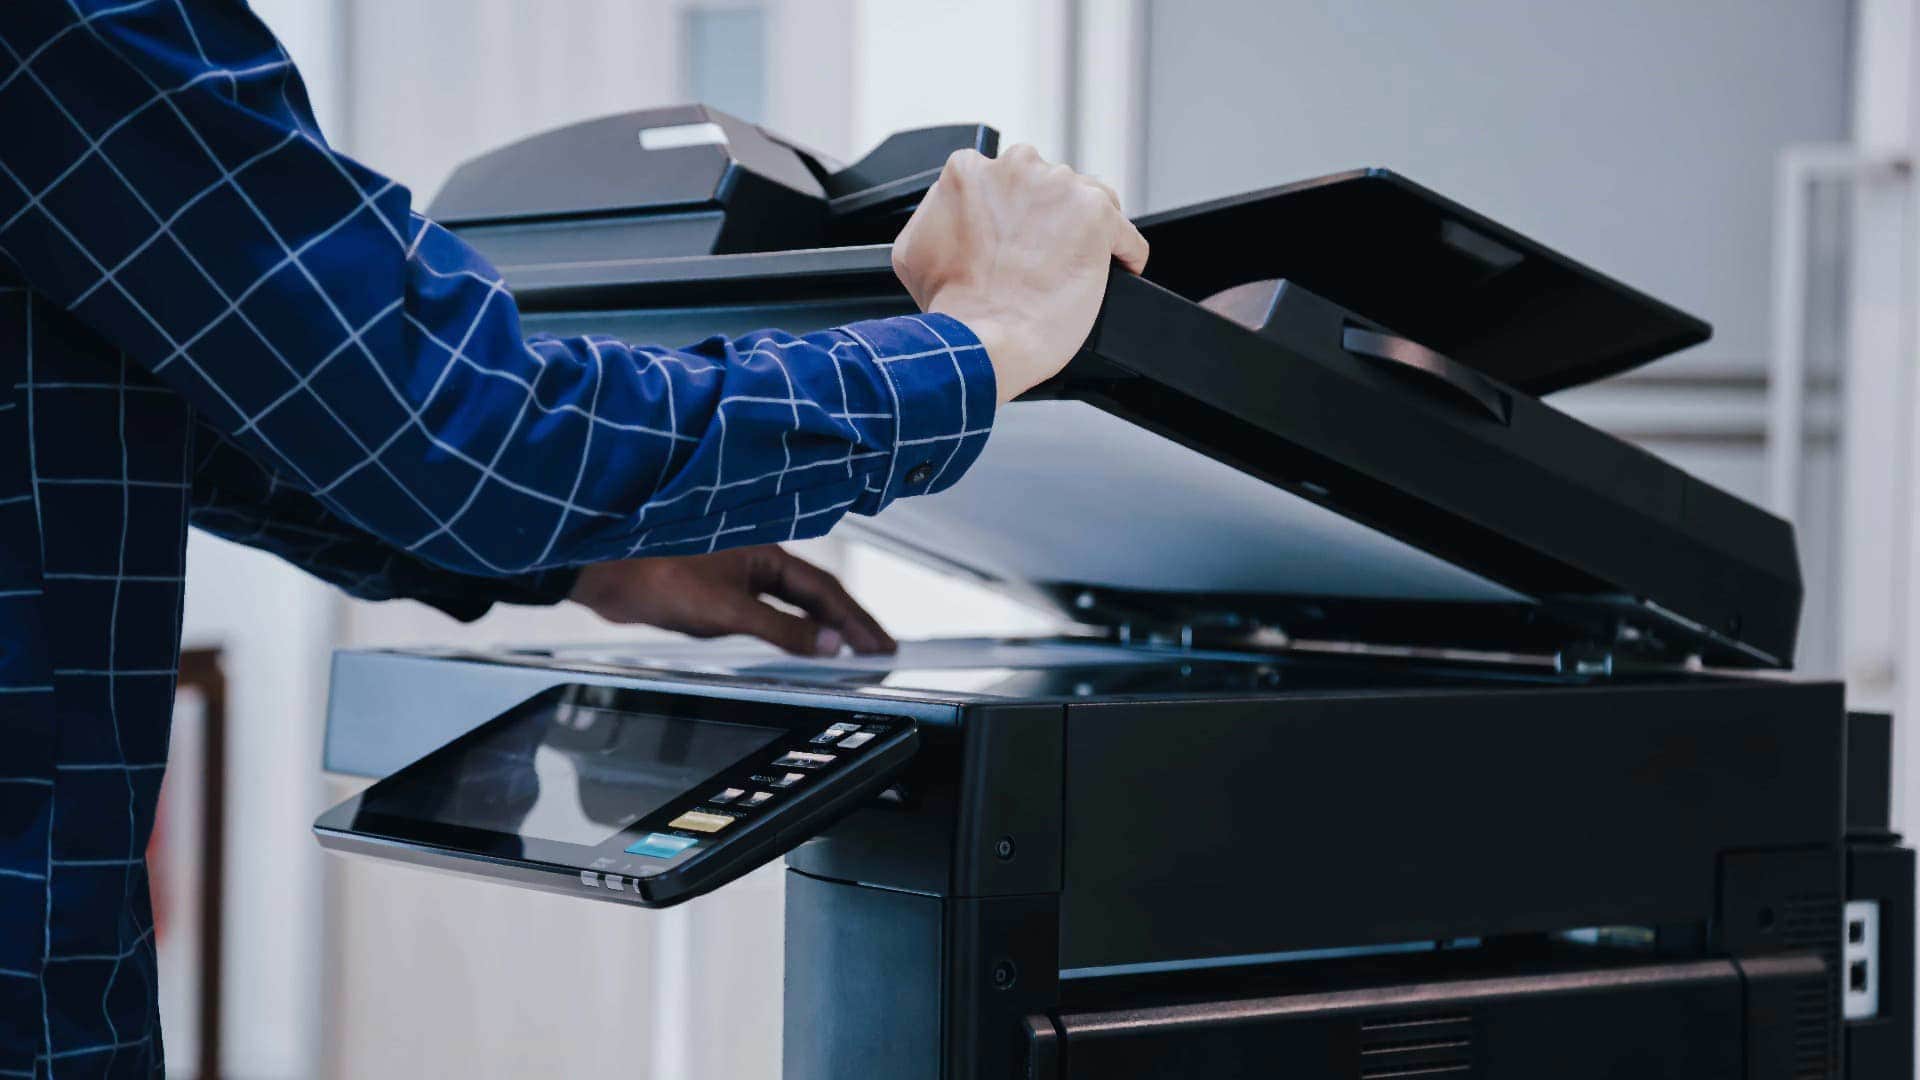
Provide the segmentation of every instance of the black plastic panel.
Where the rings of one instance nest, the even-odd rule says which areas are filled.
[[[1149,282],[1115,271],[1099,323],[1081,356],[1040,393],[1081,399],[1537,600],[1544,618],[1491,605],[1463,624],[1493,631],[1514,651],[1554,651],[1578,641],[1672,661],[1693,654],[1729,666],[1789,666],[1793,654],[1802,590],[1792,526],[1649,454],[1521,393],[1510,397],[1511,416],[1504,424],[1345,351],[1341,336],[1360,316],[1290,283],[1278,290],[1261,330],[1252,330]],[[1314,598],[1353,639],[1447,645],[1446,604],[1424,619],[1366,621],[1377,604]],[[1296,637],[1322,636],[1295,621],[1279,624]],[[1146,493],[1134,492],[1121,505],[1148,506]],[[1245,598],[1297,605],[1306,597]]]
[[[1252,280],[1283,277],[1521,390],[1538,395],[1606,377],[1708,339],[1710,326],[1387,170],[1367,168],[1151,215],[1138,221],[1154,249],[1148,277],[1185,296],[1203,297]]]
[[[941,1080],[945,906],[938,898],[819,880],[791,871],[786,875],[785,932],[786,937],[783,1075],[791,1080],[828,1079],[847,1075],[850,1068],[876,1080]]]
[[[1862,839],[1883,838],[1890,835],[1892,790],[1893,732],[1892,718],[1889,714],[1853,712],[1848,714],[1847,830],[1850,837]]]
[[[1653,926],[1713,923],[1719,914],[1721,853],[1759,848],[1832,847],[1840,833],[1843,720],[1838,684],[1625,686],[1213,702],[1092,704],[1068,707],[1062,967],[1069,969],[1613,925]],[[1838,867],[1828,855],[1827,904],[1838,889]]]
[[[769,214],[796,212],[811,202],[816,217],[824,217],[825,190],[796,151],[767,137],[755,126],[707,106],[689,105],[601,117],[536,134],[465,162],[454,171],[429,207],[432,217],[445,224],[609,216],[725,204],[763,221],[768,231],[746,250],[767,250],[792,225],[774,221]],[[719,139],[651,149],[642,141],[649,130],[695,127],[709,124],[720,131]],[[737,193],[731,187],[747,179],[754,187]]]
[[[1876,901],[1880,904],[1879,1011],[1875,1017],[1848,1022],[1843,1026],[1848,1080],[1910,1080],[1915,1074],[1915,855],[1914,850],[1889,843],[1855,844],[1848,847],[1846,862],[1848,870],[1847,899]]]

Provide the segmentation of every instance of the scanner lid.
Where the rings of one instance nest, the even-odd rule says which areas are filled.
[[[1149,278],[1184,296],[1205,298],[1258,277],[1287,279],[1515,388],[1538,396],[1620,373],[1711,338],[1710,325],[1386,169],[1370,167],[1148,215],[1137,222],[1154,246]]]
[[[981,457],[955,487],[933,499],[904,500],[859,528],[910,555],[1055,604],[1081,620],[1186,636],[1262,626],[1319,642],[1554,655],[1564,663],[1608,665],[1618,659],[1770,667],[1790,666],[1802,591],[1791,526],[1650,454],[1561,413],[1535,395],[1630,367],[1709,335],[1707,325],[1385,170],[1360,170],[1151,216],[1139,222],[1154,247],[1145,281],[1116,274],[1092,339],[1061,378],[1003,411]]]
[[[1003,410],[982,456],[954,488],[846,524],[925,563],[1058,608],[1080,622],[1154,633],[1243,635],[1264,627],[1297,641],[1544,655],[1605,666],[1617,658],[1752,667],[1790,666],[1802,595],[1792,526],[1641,450],[1557,411],[1536,395],[1623,370],[1708,336],[1707,325],[1388,171],[1369,168],[1148,216],[1139,222],[1154,248],[1145,279],[1115,272],[1095,332],[1063,376]],[[800,331],[914,310],[892,273],[886,245],[659,249],[631,257],[579,257],[580,245],[604,244],[606,218],[492,220],[455,229],[497,259],[533,331],[599,333],[666,342],[773,326]],[[943,150],[886,161],[888,174],[919,182]]]

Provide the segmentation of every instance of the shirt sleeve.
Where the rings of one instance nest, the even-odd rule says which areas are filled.
[[[492,266],[451,234],[411,211],[408,190],[331,149],[315,128],[301,82],[278,43],[240,3],[121,3],[84,10],[49,0],[0,4],[0,250],[27,279],[189,399],[203,420],[344,524],[409,555],[464,574],[499,576],[641,554],[694,552],[823,534],[846,512],[874,514],[896,498],[950,486],[981,451],[996,403],[992,370],[979,341],[962,323],[935,314],[882,320],[799,336],[769,331],[671,349],[595,337],[524,339],[515,302]]]
[[[547,606],[568,597],[578,574],[569,567],[503,577],[483,577],[454,572],[405,553],[337,519],[318,499],[269,469],[217,431],[199,423],[194,432],[190,519],[195,528],[269,552],[358,598],[368,600],[410,599],[420,601],[464,622],[478,618],[498,602]]]

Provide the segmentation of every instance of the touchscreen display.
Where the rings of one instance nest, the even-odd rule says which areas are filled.
[[[783,729],[614,710],[564,703],[488,724],[465,739],[367,791],[361,811],[399,818],[426,821],[593,847],[785,734]]]

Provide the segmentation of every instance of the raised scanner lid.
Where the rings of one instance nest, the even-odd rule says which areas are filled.
[[[1725,666],[1789,666],[1802,594],[1792,530],[1787,524],[1502,382],[1289,281],[1237,285],[1206,303],[1116,272],[1092,338],[1061,378],[1001,412],[982,458],[954,489],[934,498],[900,501],[866,527],[878,538],[931,563],[969,573],[1009,591],[1044,597],[1087,621],[1188,627],[1273,625],[1298,639],[1504,652],[1704,661]]]
[[[957,485],[936,497],[901,500],[873,520],[848,519],[887,546],[940,558],[971,575],[1002,583],[1075,583],[1095,590],[1169,594],[1266,594],[1302,597],[1468,602],[1526,602],[1526,596],[1303,498],[1276,491],[1269,483],[1084,402],[1040,399],[1004,407],[981,456]]]

